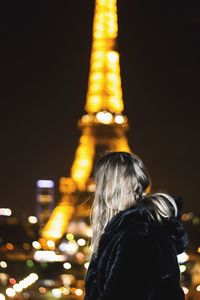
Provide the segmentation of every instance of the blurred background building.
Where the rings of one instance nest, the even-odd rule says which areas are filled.
[[[37,180],[36,185],[36,214],[37,220],[39,224],[40,228],[41,231],[42,229],[49,219],[51,214],[54,207],[54,182],[51,180]]]

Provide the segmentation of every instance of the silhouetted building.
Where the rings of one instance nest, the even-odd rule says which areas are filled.
[[[51,180],[38,180],[36,183],[36,213],[40,229],[42,229],[49,219],[54,205],[54,182]]]

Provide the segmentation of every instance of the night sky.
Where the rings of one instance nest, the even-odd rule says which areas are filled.
[[[22,213],[35,214],[35,184],[37,179],[53,179],[56,184],[56,203],[59,197],[58,190],[59,177],[68,176],[81,133],[77,127],[77,121],[84,113],[89,69],[94,1],[88,0],[43,1],[2,1],[0,8],[1,51],[0,62],[1,86],[0,90],[1,108],[0,126],[1,130],[0,165],[0,178],[1,182],[0,207],[11,207],[18,216]],[[200,6],[191,1],[166,1],[118,0],[119,31],[118,48],[120,55],[122,85],[125,108],[124,112],[129,120],[130,128],[127,134],[131,148],[142,158],[152,178],[153,190],[164,189],[168,192],[181,196],[184,200],[184,211],[193,211],[200,215],[199,182],[200,148],[199,133],[199,110],[200,92],[199,88],[200,50]]]

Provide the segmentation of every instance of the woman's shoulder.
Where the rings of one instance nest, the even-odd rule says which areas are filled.
[[[144,219],[133,220],[128,223],[127,226],[124,227],[121,232],[122,236],[121,242],[128,242],[133,241],[131,242],[137,241],[141,241],[145,240],[146,242],[155,240],[155,241],[160,238],[158,237],[163,235],[163,231],[165,230],[162,224],[144,218]]]
[[[189,239],[188,234],[185,229],[183,223],[177,217],[172,217],[168,219],[161,222],[152,220],[142,219],[133,221],[128,224],[123,229],[123,238],[121,239],[121,243],[129,244],[133,244],[140,241],[143,244],[156,245],[162,248],[170,248],[175,250],[177,254],[179,254],[186,250],[189,244]]]
[[[112,218],[105,228],[105,232],[102,238],[103,249],[106,244],[111,241],[115,241],[119,243],[134,243],[134,240],[140,240],[143,244],[142,240],[145,240],[145,243],[156,244],[161,243],[161,245],[167,244],[174,243],[179,253],[184,250],[188,243],[188,238],[181,221],[180,216],[172,217],[165,219],[164,216],[160,222],[156,218],[152,218],[153,214],[153,207],[147,207],[142,203],[137,204],[125,210],[120,212]]]

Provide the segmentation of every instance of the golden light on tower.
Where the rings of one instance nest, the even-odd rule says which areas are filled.
[[[55,209],[52,214],[52,222],[48,223],[47,224],[46,228],[43,231],[43,237],[47,239],[56,240],[62,237],[66,230],[66,222],[70,221],[69,220],[69,217],[74,210],[74,207],[68,206],[67,208],[66,204],[60,203]]]
[[[95,160],[100,152],[107,150],[112,151],[124,151],[131,152],[125,132],[129,128],[127,117],[121,113],[124,108],[121,83],[120,70],[119,54],[116,48],[116,41],[118,33],[117,4],[117,0],[96,0],[93,22],[93,30],[90,66],[85,108],[86,113],[78,121],[78,126],[82,132],[71,168],[69,177],[62,177],[60,180],[60,191],[62,195],[60,202],[54,210],[48,222],[42,232],[43,245],[48,240],[52,240],[56,242],[64,233],[67,229],[69,223],[73,216],[83,216],[88,217],[89,213],[89,207],[85,208],[76,207],[80,202],[81,194],[92,192],[95,188],[92,175]]]
[[[60,239],[65,234],[66,230],[66,224],[68,224],[71,218],[74,213],[75,208],[71,201],[66,201],[66,198],[65,201],[61,201],[56,207],[53,211],[51,217],[43,229],[41,234],[41,238],[39,240],[40,244],[41,244],[43,249],[49,249],[48,241],[52,241],[56,243],[56,241]]]
[[[84,115],[79,123],[79,127],[83,129],[83,134],[80,140],[79,146],[75,155],[75,160],[71,169],[71,176],[78,186],[79,190],[85,190],[87,182],[93,167],[93,159],[95,155],[95,147],[96,141],[89,127],[99,124],[112,125],[120,125],[124,128],[128,129],[128,121],[126,116],[122,115],[124,107],[122,96],[122,92],[120,72],[119,53],[115,50],[116,40],[118,33],[117,10],[117,0],[96,0],[93,23],[93,33],[91,54],[87,96],[85,108],[88,114]],[[127,139],[122,132],[120,139],[109,139],[115,147],[113,147],[113,151],[124,151],[131,152]],[[81,162],[85,162],[84,167],[81,166]]]
[[[94,148],[94,139],[89,135],[85,134],[81,136],[79,146],[76,152],[74,164],[72,165],[71,172],[71,177],[77,184],[78,189],[80,190],[84,190],[85,188],[85,183],[89,177],[93,166],[93,158],[95,153]]]
[[[95,113],[103,110],[107,110],[111,112],[118,113],[122,112],[124,108],[122,97],[121,79],[120,75],[119,54],[114,48],[118,32],[117,13],[117,5],[116,0],[97,0],[96,2],[94,15],[93,28],[93,39],[90,64],[90,72],[88,86],[87,99],[85,109],[88,113]]]

